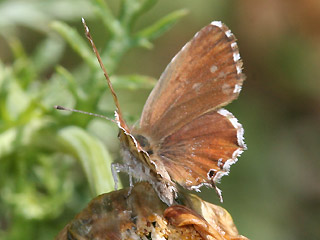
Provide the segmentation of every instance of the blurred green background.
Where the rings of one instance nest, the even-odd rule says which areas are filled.
[[[237,38],[247,78],[239,98],[227,107],[243,124],[248,149],[231,169],[230,176],[224,177],[220,185],[225,201],[222,205],[232,215],[240,233],[251,239],[265,240],[270,239],[319,239],[320,233],[320,61],[320,2],[316,0],[269,0],[245,0],[241,1],[223,0],[125,0],[121,1],[83,0],[2,0],[0,7],[0,239],[52,239],[95,195],[113,190],[113,181],[110,175],[110,161],[120,159],[116,125],[103,120],[84,115],[56,112],[53,105],[63,105],[112,117],[114,107],[104,79],[83,33],[81,17],[85,18],[113,81],[125,116],[129,123],[133,123],[138,119],[144,103],[156,80],[175,54],[201,28],[214,20],[221,20],[230,28]],[[201,196],[206,200],[220,205],[214,191],[203,189]]]

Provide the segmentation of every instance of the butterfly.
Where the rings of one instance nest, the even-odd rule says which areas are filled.
[[[91,44],[106,78],[116,105],[115,120],[118,126],[123,158],[123,164],[113,164],[113,176],[117,180],[117,172],[124,171],[139,181],[147,181],[152,184],[162,201],[171,206],[177,197],[178,187],[181,186],[186,189],[199,191],[200,186],[205,186],[215,188],[222,202],[221,192],[216,186],[221,177],[229,173],[230,165],[234,164],[239,156],[246,148],[243,138],[244,131],[242,126],[230,112],[222,108],[238,97],[245,77],[242,71],[242,64],[235,37],[223,23],[215,21],[201,29],[178,53],[168,65],[150,94],[144,106],[141,117],[137,125],[133,127],[129,127],[124,120],[117,97],[90,34],[89,29],[83,19],[86,35]]]

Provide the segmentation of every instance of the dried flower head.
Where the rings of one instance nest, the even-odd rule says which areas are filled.
[[[226,210],[220,207],[204,201],[194,195],[188,194],[180,195],[181,205],[174,205],[169,207],[161,201],[156,193],[150,184],[146,182],[140,182],[131,189],[124,189],[101,195],[91,201],[88,206],[71,221],[60,233],[57,237],[56,240],[71,239],[94,239],[98,240],[103,239],[110,239],[114,240],[127,239],[154,239],[161,240],[190,239],[234,240],[239,239],[244,240],[248,238],[239,235],[230,215]]]

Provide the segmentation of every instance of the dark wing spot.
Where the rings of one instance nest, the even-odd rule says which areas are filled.
[[[210,170],[208,174],[210,178],[213,178],[215,175],[216,171],[214,170]]]

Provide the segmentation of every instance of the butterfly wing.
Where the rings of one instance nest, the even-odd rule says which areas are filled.
[[[246,147],[243,141],[243,129],[236,119],[231,113],[224,109],[217,110],[206,113],[193,120],[163,140],[157,154],[158,159],[165,165],[168,172],[172,179],[177,182],[182,186],[189,189],[197,189],[203,185],[207,185],[213,187],[220,179],[224,175],[228,174],[230,165],[236,162],[238,157]]]
[[[208,111],[216,109],[226,105],[238,97],[245,76],[241,72],[242,64],[234,36],[227,27],[220,22],[214,22],[199,31],[190,42],[188,42],[172,60],[160,78],[157,84],[151,93],[144,107],[140,122],[140,127],[142,131],[151,137],[154,141],[158,141],[171,134],[197,117]]]
[[[172,180],[189,189],[196,189],[200,186],[205,184],[213,187],[222,176],[228,173],[230,165],[235,162],[238,156],[246,146],[243,142],[243,129],[231,113],[221,108],[238,97],[244,78],[239,52],[234,36],[228,28],[220,22],[214,22],[199,31],[190,42],[188,42],[169,64],[151,93],[144,107],[140,123],[140,128],[133,131],[147,137],[154,149],[154,154],[150,156],[151,161],[157,166],[165,167]]]

